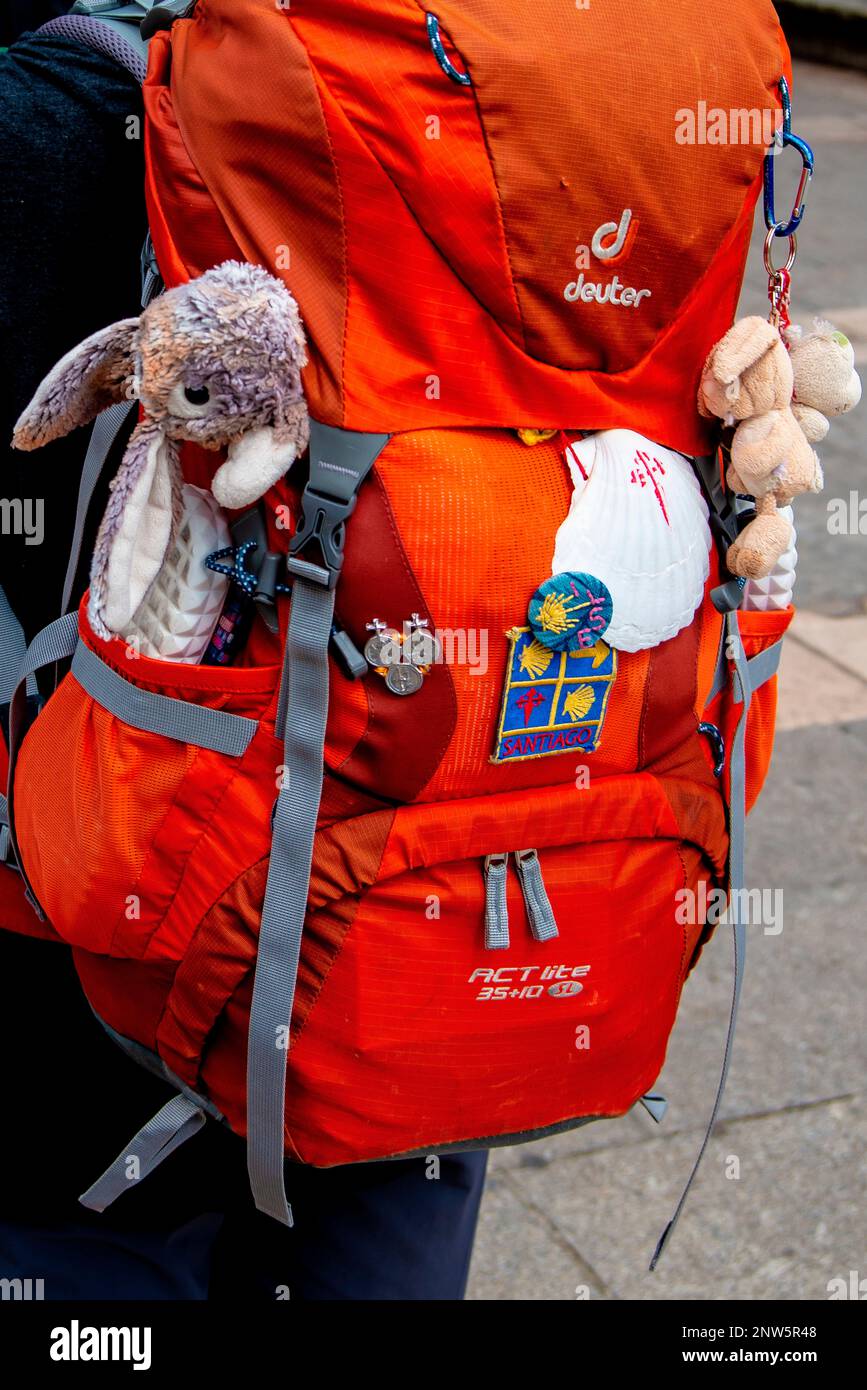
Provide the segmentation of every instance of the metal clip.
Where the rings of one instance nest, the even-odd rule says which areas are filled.
[[[713,774],[718,778],[722,775],[725,765],[725,742],[721,730],[711,722],[701,722],[698,726],[698,732],[708,738],[712,746],[714,759]]]
[[[771,234],[777,236],[792,236],[799,226],[804,214],[808,191],[814,170],[814,156],[810,145],[791,131],[791,107],[786,79],[781,76],[779,84],[783,108],[783,126],[776,132],[772,147],[765,156],[763,173],[764,193],[764,216],[766,226]],[[802,166],[800,179],[788,221],[784,223],[777,220],[775,209],[774,178],[774,166],[775,150],[781,150],[788,146],[795,148],[801,156]]]
[[[791,271],[797,255],[797,238],[794,232],[789,235],[789,248],[785,264],[779,268],[774,266],[771,253],[774,239],[779,234],[773,226],[767,233],[764,244],[763,261],[768,277],[768,295],[771,305],[769,320],[773,325],[787,327],[790,321],[788,309],[791,286]]]

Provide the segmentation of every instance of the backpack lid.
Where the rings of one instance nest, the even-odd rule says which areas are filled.
[[[174,243],[159,259],[201,270],[196,247],[185,235],[182,203],[172,201],[178,141],[167,154],[174,120],[190,161],[241,253],[283,276],[298,300],[309,333],[312,360],[306,385],[315,416],[353,429],[389,430],[451,424],[604,428],[627,425],[673,447],[700,453],[709,437],[693,401],[703,360],[734,317],[768,132],[780,106],[776,85],[789,59],[772,5],[764,0],[734,0],[722,13],[697,0],[627,0],[580,9],[557,0],[536,0],[532,8],[504,0],[437,0],[435,20],[412,0],[297,0],[284,10],[269,0],[200,0],[193,19],[175,24],[170,39],[172,63],[152,57],[150,85],[172,96],[149,102],[151,203]]]

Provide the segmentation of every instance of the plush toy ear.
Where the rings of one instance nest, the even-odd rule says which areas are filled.
[[[733,386],[748,368],[760,360],[779,340],[778,330],[765,320],[757,316],[751,316],[739,321],[727,333],[714,350],[711,371],[718,381],[727,387]]]
[[[257,500],[286,473],[304,446],[299,449],[301,435],[297,433],[292,437],[279,439],[273,426],[265,426],[247,433],[229,445],[225,462],[220,466],[211,482],[212,493],[220,505],[231,510],[247,506]]]
[[[131,318],[116,323],[95,333],[74,348],[58,362],[44,379],[16,424],[13,436],[13,447],[22,450],[32,450],[68,433],[76,427],[86,423],[110,405],[124,398],[126,381],[133,374],[132,341],[140,320]]]
[[[97,538],[92,567],[89,606],[90,623],[100,637],[124,632],[161,569],[177,533],[182,511],[182,478],[176,445],[151,421],[143,421],[132,434],[122,466],[112,484],[112,492]]]

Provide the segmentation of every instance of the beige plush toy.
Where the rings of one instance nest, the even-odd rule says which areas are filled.
[[[703,416],[720,418],[726,426],[774,410],[783,410],[791,404],[794,382],[791,359],[777,329],[761,317],[750,316],[735,323],[711,351],[704,366],[698,396],[699,411]]]
[[[827,435],[830,425],[828,418],[846,413],[857,405],[861,397],[861,382],[854,368],[854,350],[848,339],[828,322],[816,318],[813,332],[805,334],[799,325],[793,325],[783,330],[783,338],[789,350],[794,376],[792,410],[806,438],[812,443],[819,442]]]
[[[768,575],[791,541],[791,523],[776,511],[802,492],[822,489],[822,468],[792,408],[796,369],[777,328],[756,315],[737,322],[711,352],[703,370],[698,397],[699,409],[704,416],[718,416],[727,426],[736,425],[730,448],[731,460],[726,479],[731,490],[756,498],[756,516],[744,529],[727,552],[727,564],[732,574],[757,580]],[[811,403],[815,397],[811,393],[818,364],[827,361],[827,342],[818,350],[811,348],[816,366],[804,359],[803,382]],[[823,401],[830,397],[830,390],[819,396]]]

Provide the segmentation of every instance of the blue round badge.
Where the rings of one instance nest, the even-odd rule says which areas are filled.
[[[595,576],[581,572],[562,572],[544,581],[535,592],[528,606],[528,621],[537,639],[546,646],[557,651],[568,650],[573,651],[592,646],[603,636],[611,621],[614,603],[605,584]]]

